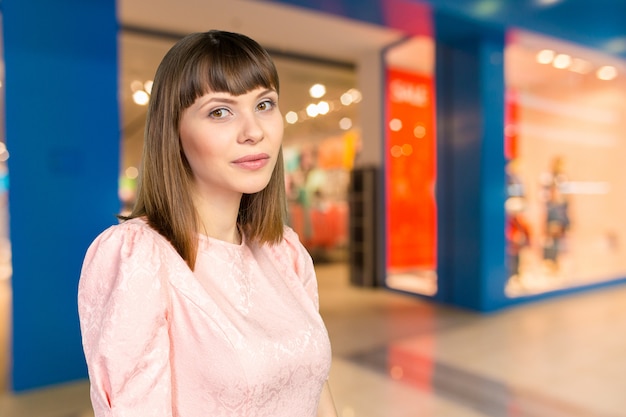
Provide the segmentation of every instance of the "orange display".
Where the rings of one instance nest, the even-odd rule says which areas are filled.
[[[387,71],[387,83],[386,100],[387,108],[385,153],[386,165],[387,251],[387,266],[390,272],[417,269],[435,270],[436,266],[436,203],[434,194],[436,175],[436,155],[433,81],[430,76],[412,73],[390,67]]]

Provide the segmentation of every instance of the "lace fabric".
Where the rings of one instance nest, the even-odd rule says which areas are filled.
[[[318,310],[317,286],[312,260],[293,231],[286,227],[284,241],[274,246],[251,244],[244,239],[240,246],[201,236],[195,272],[191,271],[167,241],[141,220],[135,219],[109,228],[96,239],[87,252],[79,285],[79,310],[84,349],[90,375],[92,402],[96,416],[245,416],[272,417],[315,416],[322,387],[330,369],[331,353],[327,332]]]

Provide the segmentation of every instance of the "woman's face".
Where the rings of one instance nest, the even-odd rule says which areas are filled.
[[[200,97],[188,108],[184,111],[180,123],[180,137],[183,150],[192,170],[196,193],[213,198],[220,196],[239,196],[259,192],[267,186],[278,157],[283,135],[283,120],[278,105],[278,95],[275,90],[259,88],[238,96],[223,92],[210,92]]]

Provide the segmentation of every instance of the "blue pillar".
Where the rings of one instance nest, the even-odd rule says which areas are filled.
[[[504,288],[506,279],[504,226],[505,179],[503,142],[504,128],[504,31],[499,29],[487,28],[459,18],[436,12],[435,19],[437,115],[438,149],[438,177],[439,239],[438,244],[440,293],[437,298],[455,305],[481,311],[495,310],[505,304]]]
[[[86,368],[82,351],[76,304],[77,286],[83,256],[88,245],[98,232],[115,221],[114,215],[119,209],[117,186],[119,153],[117,31],[115,0],[3,0],[2,5],[6,76],[6,132],[10,178],[9,207],[13,263],[13,319],[11,384],[14,391],[20,391],[85,378]]]

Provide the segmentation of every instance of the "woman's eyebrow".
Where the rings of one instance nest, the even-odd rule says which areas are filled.
[[[237,100],[237,96],[233,97],[230,95],[225,95],[223,96],[218,93],[212,93],[217,94],[208,98],[203,97],[199,98],[199,102],[197,104],[197,108],[201,109],[208,105],[216,103],[223,104],[236,104]],[[269,88],[264,90],[263,90],[257,95],[257,99],[261,97],[265,96],[269,94],[276,94],[276,90]],[[223,94],[228,94],[227,92]]]
[[[204,105],[216,102],[223,103],[227,103],[231,104],[236,103],[236,99],[224,96],[214,96],[200,103],[200,106],[204,106]]]
[[[277,92],[273,89],[268,88],[260,92],[257,96],[257,98],[258,98],[262,96],[272,93],[276,93]]]

